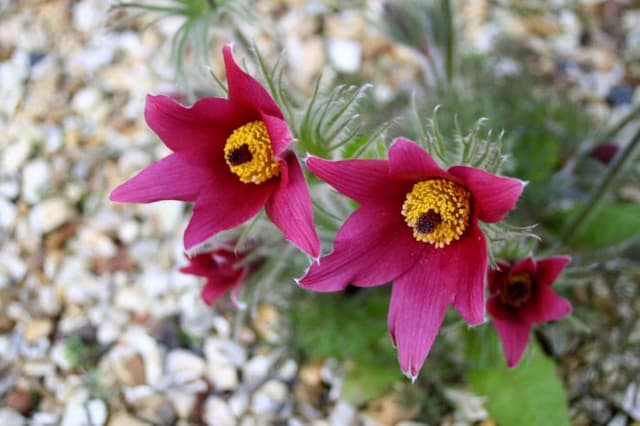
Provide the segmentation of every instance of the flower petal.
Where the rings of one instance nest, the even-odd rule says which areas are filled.
[[[535,298],[522,309],[520,316],[525,320],[532,323],[542,323],[562,318],[570,314],[572,310],[571,304],[565,299],[559,296],[548,286],[542,285],[538,285]]]
[[[480,220],[489,223],[497,222],[503,219],[510,210],[514,208],[517,201],[521,194],[525,184],[524,182],[513,178],[497,176],[483,170],[466,166],[453,166],[447,171],[452,175],[459,179],[473,194],[473,199],[478,210]]]
[[[528,344],[531,327],[530,323],[513,320],[506,320],[493,317],[493,323],[501,341],[502,346],[507,362],[509,368],[515,367],[521,359]]]
[[[485,322],[486,318],[485,311],[485,279],[488,260],[486,240],[481,230],[477,225],[473,225],[464,238],[441,250],[446,253],[447,263],[444,272],[451,276],[451,280],[457,281],[454,306],[469,325],[475,325]]]
[[[232,53],[232,49],[230,45],[226,45],[223,49],[223,54],[225,65],[228,84],[228,93],[231,100],[240,102],[257,110],[278,118],[283,119],[282,113],[271,96],[258,81],[241,69],[234,60]]]
[[[214,277],[210,277],[202,289],[201,296],[203,300],[207,305],[211,305],[216,300],[225,293],[230,291],[241,283],[241,279],[234,280],[228,279],[225,280]]]
[[[445,251],[434,251],[434,256],[425,257],[412,268],[393,282],[391,298],[388,316],[388,325],[394,343],[397,347],[400,366],[405,375],[415,380],[433,343],[441,325],[448,306],[453,300],[455,288],[447,275],[436,266],[446,261]]]
[[[282,119],[266,114],[262,114],[262,119],[267,129],[271,142],[274,157],[279,158],[281,153],[283,153],[293,140],[290,130],[286,122]]]
[[[388,172],[388,160],[351,160],[331,161],[316,157],[309,157],[305,162],[310,171],[336,189],[336,190],[362,204],[378,201],[382,199],[398,199],[401,204],[407,192],[411,191],[411,184],[407,185],[390,179]]]
[[[425,245],[414,240],[410,229],[400,220],[401,215],[397,213],[398,218],[390,217],[388,205],[368,205],[358,209],[349,216],[336,235],[333,251],[312,264],[304,277],[298,281],[300,285],[309,290],[323,292],[340,291],[350,284],[365,287],[382,285],[396,278],[413,266],[423,255]]]
[[[571,257],[567,256],[555,256],[543,259],[537,261],[536,279],[540,286],[550,286],[555,281],[566,265],[571,262]]]
[[[137,174],[113,190],[110,195],[109,200],[117,202],[140,203],[147,203],[162,200],[174,200],[194,202],[202,185],[210,179],[210,172],[205,168],[190,165],[174,153],[145,168]]]
[[[260,116],[236,103],[220,98],[204,98],[199,100],[190,107],[185,107],[176,102],[171,97],[160,95],[148,95],[145,110],[145,119],[151,128],[170,149],[179,154],[192,163],[215,165],[219,162],[224,162],[223,149],[225,141],[234,129],[246,123],[260,118]]]
[[[392,177],[404,179],[419,180],[431,177],[441,177],[445,178],[449,176],[433,159],[425,150],[416,143],[406,138],[397,138],[390,147],[389,152],[389,173]]]
[[[208,183],[207,188],[202,190],[195,203],[192,216],[184,235],[184,243],[187,250],[200,243],[217,233],[237,226],[255,216],[265,204],[275,188],[277,180],[273,179],[267,182],[258,185],[251,183],[244,184],[228,171],[218,171]]]
[[[535,276],[536,268],[536,264],[531,257],[527,257],[517,262],[510,268],[509,273],[509,277],[510,277],[517,273],[526,272],[530,274]]]
[[[302,170],[296,156],[292,152],[285,160],[281,161],[281,174],[280,185],[272,194],[266,205],[266,212],[271,220],[283,233],[286,239],[294,244],[306,253],[315,258],[320,255],[320,242],[313,222],[313,209],[309,193]]]

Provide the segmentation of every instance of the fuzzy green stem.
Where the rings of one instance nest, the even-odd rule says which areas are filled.
[[[446,39],[446,49],[445,62],[447,82],[451,84],[453,78],[454,70],[455,39],[455,29],[453,13],[450,2],[450,0],[442,0],[441,3],[443,13],[445,17]]]
[[[585,205],[573,221],[568,227],[560,239],[560,243],[564,245],[572,240],[575,235],[585,223],[600,206],[602,204],[606,194],[608,193],[620,174],[628,163],[633,159],[635,150],[640,143],[640,131],[639,129],[630,142],[622,152],[618,154],[614,162],[599,185],[592,194]]]

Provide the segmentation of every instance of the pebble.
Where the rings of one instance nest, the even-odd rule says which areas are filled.
[[[16,411],[12,409],[8,408],[0,408],[0,424],[4,426],[23,426],[27,425],[26,419]]]
[[[227,403],[221,398],[214,396],[209,396],[205,402],[204,407],[204,413],[203,417],[206,424],[210,426],[236,426],[236,420]]]
[[[279,381],[273,379],[264,383],[261,387],[257,389],[252,398],[251,406],[253,413],[260,415],[266,415],[276,413],[280,410],[282,406],[287,400],[289,393],[286,385]]]
[[[362,53],[362,45],[357,41],[333,38],[331,38],[327,41],[328,47],[328,56],[330,61],[337,71],[350,74],[358,71],[361,67]]]
[[[49,163],[44,159],[37,159],[26,164],[22,171],[22,199],[31,204],[35,204],[41,201],[43,197],[50,188],[51,183],[51,169]]]
[[[41,234],[49,232],[72,219],[75,213],[73,209],[69,206],[65,200],[61,198],[50,198],[33,207],[29,214],[29,224],[34,231]]]
[[[168,354],[166,360],[166,370],[168,375],[177,383],[185,383],[193,381],[205,375],[206,371],[206,364],[204,360],[191,352],[183,349],[175,349]]]

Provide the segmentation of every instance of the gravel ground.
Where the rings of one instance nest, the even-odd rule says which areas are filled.
[[[148,92],[176,93],[167,47],[176,22],[168,20],[143,32],[135,22],[116,30],[113,24],[118,17],[104,0],[53,0],[49,1],[0,1],[0,222],[0,416],[0,425],[213,425],[312,424],[316,425],[389,424],[417,425],[409,422],[414,414],[397,407],[392,395],[361,408],[340,400],[341,369],[329,360],[300,365],[270,340],[269,330],[279,313],[270,305],[261,305],[256,318],[236,328],[233,310],[223,303],[211,309],[199,300],[201,281],[176,271],[184,262],[181,237],[189,215],[182,203],[166,202],[149,205],[116,205],[107,201],[108,191],[168,151],[148,130],[143,119],[145,97]],[[588,44],[575,14],[568,12],[527,21],[491,13],[486,1],[464,8],[468,23],[464,34],[474,49],[485,49],[492,33],[503,31],[524,39],[535,56],[534,68],[562,83],[562,90],[586,105],[596,119],[625,112],[630,101],[640,99],[640,11],[612,9],[611,2],[589,2],[598,21]],[[271,21],[272,36],[248,31],[265,53],[278,47],[271,41],[274,33],[285,47],[294,86],[308,90],[319,70],[331,75],[359,72],[376,81],[375,95],[383,99],[392,90],[410,89],[418,78],[418,58],[410,49],[393,46],[361,14],[329,11],[322,2],[262,1],[257,10]],[[575,423],[621,425],[640,420],[640,401],[634,401],[632,388],[626,401],[591,392],[603,382],[587,374],[598,355],[597,339],[568,345],[562,359],[564,371],[582,371],[568,377]],[[621,315],[627,319],[639,311],[637,290]],[[621,25],[614,37],[604,34],[609,14]],[[600,304],[617,296],[605,290],[586,302]],[[462,409],[450,416],[451,424],[470,424]],[[610,43],[627,39],[624,49],[610,49]],[[639,362],[636,354],[628,354],[627,365]],[[462,405],[475,403],[472,395],[464,395]],[[220,58],[213,57],[213,70],[221,70]],[[583,286],[590,292],[603,284],[597,282]],[[189,337],[203,341],[195,349]],[[613,359],[613,370],[622,361]]]

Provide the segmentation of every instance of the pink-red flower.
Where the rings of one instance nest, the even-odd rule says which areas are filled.
[[[245,261],[248,252],[235,252],[233,245],[228,247],[221,247],[210,252],[202,253],[189,257],[189,265],[180,268],[180,272],[206,278],[207,279],[201,293],[201,297],[206,304],[210,305],[221,296],[227,292],[231,292],[232,299],[237,305],[237,291],[244,282],[248,274],[252,271],[254,264]]]
[[[509,367],[515,367],[519,362],[527,346],[531,329],[533,324],[551,321],[567,316],[571,311],[571,305],[567,300],[558,296],[550,287],[564,268],[572,259],[567,256],[555,256],[536,261],[529,257],[516,262],[497,261],[497,269],[489,269],[489,287],[491,295],[487,303],[487,308],[500,338],[505,356]]]
[[[110,197],[112,201],[146,203],[161,200],[177,200],[195,203],[192,216],[184,236],[184,245],[189,249],[221,231],[233,228],[252,218],[264,207],[269,218],[283,233],[285,238],[313,257],[319,256],[320,245],[313,221],[313,211],[307,187],[298,159],[289,148],[292,136],[280,110],[270,95],[256,80],[239,68],[233,58],[230,46],[225,46],[223,53],[228,83],[228,98],[202,98],[190,107],[184,107],[167,96],[153,95],[147,97],[145,117],[148,124],[173,153],[146,168],[113,191]]]
[[[400,138],[390,147],[388,160],[355,160],[329,161],[312,157],[307,160],[309,170],[360,205],[345,222],[337,234],[332,252],[313,264],[298,283],[306,289],[323,292],[343,290],[348,284],[364,287],[378,286],[393,280],[388,320],[392,340],[397,347],[400,366],[406,375],[415,378],[425,359],[435,338],[449,304],[453,305],[470,325],[485,321],[484,285],[487,267],[487,243],[477,221],[498,222],[513,208],[523,189],[523,182],[516,179],[495,176],[483,170],[466,166],[454,166],[445,171],[416,143]]]

